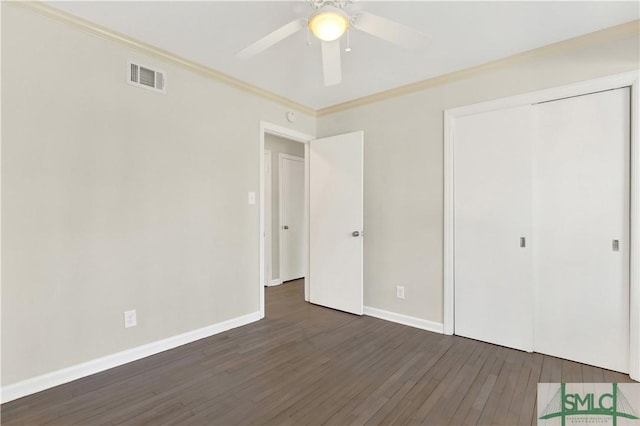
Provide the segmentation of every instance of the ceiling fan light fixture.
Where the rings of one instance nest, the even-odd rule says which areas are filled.
[[[325,41],[333,41],[341,37],[347,29],[349,25],[349,21],[347,15],[339,9],[334,7],[324,7],[321,11],[311,17],[308,24],[310,31],[319,39]]]

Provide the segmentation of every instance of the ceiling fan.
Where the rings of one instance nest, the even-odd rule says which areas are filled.
[[[363,11],[358,11],[352,14],[347,13],[346,9],[351,0],[310,0],[313,11],[308,18],[299,18],[279,28],[253,43],[239,52],[236,56],[243,59],[249,58],[265,50],[306,27],[316,37],[321,41],[324,82],[326,87],[338,84],[342,81],[340,39],[351,27],[408,49],[419,50],[426,45],[427,37],[417,30],[388,19]],[[351,51],[347,45],[346,51]]]

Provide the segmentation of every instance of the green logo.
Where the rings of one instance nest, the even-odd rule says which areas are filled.
[[[574,416],[608,416],[612,418],[613,426],[617,426],[617,418],[623,418],[635,420],[639,419],[628,400],[620,390],[617,383],[612,383],[611,393],[566,393],[566,383],[561,383],[559,388],[543,412],[539,419],[545,420],[557,417],[561,418],[561,425],[565,426],[567,417]]]

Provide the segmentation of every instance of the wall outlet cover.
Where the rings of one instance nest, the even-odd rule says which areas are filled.
[[[124,314],[124,327],[127,328],[133,327],[137,325],[137,316],[135,308],[134,310],[125,311]]]

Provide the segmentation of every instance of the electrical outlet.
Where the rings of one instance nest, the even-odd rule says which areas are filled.
[[[133,310],[125,311],[124,314],[124,327],[127,328],[133,327],[137,325],[137,318],[136,311],[135,309]]]
[[[405,297],[405,288],[402,286],[397,286],[396,289],[396,297],[400,299],[404,299]]]

